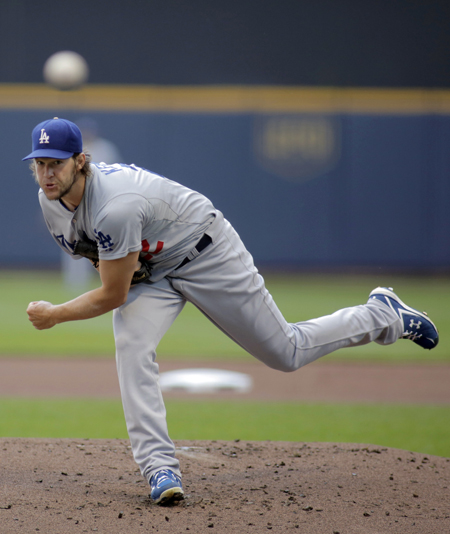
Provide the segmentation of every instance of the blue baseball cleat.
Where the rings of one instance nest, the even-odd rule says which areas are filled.
[[[403,339],[409,339],[423,348],[431,350],[437,346],[439,341],[439,334],[437,329],[433,322],[428,318],[425,312],[422,313],[404,304],[393,291],[392,288],[378,287],[370,293],[369,299],[376,299],[382,302],[394,310],[403,322],[404,327],[404,331],[401,337]]]
[[[173,502],[181,500],[184,498],[184,493],[182,487],[181,479],[169,469],[163,469],[152,476],[150,481],[151,491],[151,499],[157,504],[168,504],[169,502]]]

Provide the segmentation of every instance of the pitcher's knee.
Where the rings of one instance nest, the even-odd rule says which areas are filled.
[[[272,369],[283,372],[288,373],[292,372],[298,369],[302,365],[298,366],[294,357],[288,358],[281,358],[277,355],[267,355],[263,356],[259,355],[254,355],[255,357],[267,366]]]
[[[293,372],[297,370],[300,367],[293,362],[293,361],[288,364],[284,362],[278,367],[276,369],[282,372],[287,373]]]
[[[253,355],[270,368],[276,370],[286,373],[290,373],[295,371],[315,360],[317,351],[309,349],[304,349],[302,350],[297,347],[293,348],[290,346],[283,352],[271,350],[271,351],[259,352]]]

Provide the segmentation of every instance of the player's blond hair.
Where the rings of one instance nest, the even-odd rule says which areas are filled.
[[[91,153],[84,151],[85,157],[86,157],[85,162],[83,166],[79,172],[86,178],[92,176],[92,171],[90,165],[92,158]],[[36,172],[35,160],[31,158],[30,162],[29,167],[34,177],[36,182],[38,183]],[[74,153],[72,157],[76,163],[77,158],[82,153]]]
[[[84,177],[88,177],[91,176],[92,172],[91,167],[90,169],[90,164],[92,160],[92,155],[87,152],[82,152],[84,153],[86,158],[83,166],[80,170]],[[76,161],[77,157],[81,154],[79,153],[75,153],[72,157],[76,163]]]

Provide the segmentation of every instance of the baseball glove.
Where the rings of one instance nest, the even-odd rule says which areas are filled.
[[[89,239],[77,241],[74,248],[74,254],[84,257],[90,260],[96,269],[99,267],[99,259],[97,243]],[[144,282],[149,279],[151,272],[151,266],[143,258],[139,258],[139,262],[141,263],[141,267],[133,273],[133,276],[131,282],[131,286]]]
[[[92,240],[87,239],[85,240],[76,241],[73,253],[89,259],[93,264],[96,269],[98,268],[99,264],[99,259],[97,243]]]

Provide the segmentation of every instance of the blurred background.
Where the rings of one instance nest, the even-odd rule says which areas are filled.
[[[3,0],[0,7],[0,148],[3,182],[0,204],[0,223],[3,228],[0,267],[60,268],[60,254],[44,226],[36,197],[37,189],[22,158],[30,151],[32,128],[41,121],[57,115],[81,123],[103,140],[103,149],[117,150],[123,162],[137,164],[180,182],[207,195],[236,228],[261,268],[321,271],[379,272],[394,271],[428,274],[448,274],[450,263],[448,199],[450,195],[450,4],[445,1],[320,1],[289,0],[267,1],[243,0],[218,3],[202,0],[106,1],[65,3],[51,1]],[[42,71],[46,58],[60,50],[73,50],[85,57],[90,69],[89,82],[79,90],[62,92],[44,85]]]

